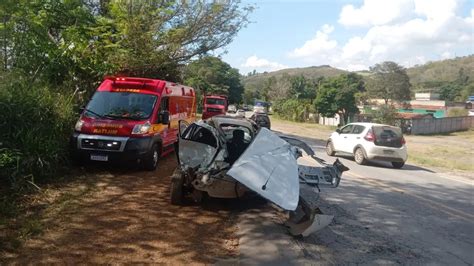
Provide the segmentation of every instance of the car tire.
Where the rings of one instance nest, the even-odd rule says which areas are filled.
[[[335,154],[334,146],[333,145],[331,141],[329,141],[328,143],[327,141],[326,148],[326,152],[328,156],[334,156]]]
[[[392,162],[393,169],[394,168],[399,169],[403,167],[405,163],[406,162]]]
[[[155,143],[152,147],[151,151],[143,161],[143,165],[144,169],[148,171],[152,171],[156,170],[160,156],[160,148],[159,144]]]
[[[184,196],[183,189],[184,179],[184,175],[182,171],[177,168],[173,174],[171,178],[170,191],[170,200],[172,205],[182,205]]]
[[[357,164],[362,165],[366,164],[367,162],[367,160],[365,156],[364,150],[361,148],[357,148],[354,153],[354,159]]]

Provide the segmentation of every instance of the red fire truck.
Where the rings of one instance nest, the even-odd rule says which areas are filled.
[[[205,95],[203,101],[203,110],[202,119],[206,119],[213,116],[221,114],[226,114],[228,106],[228,100],[227,96],[223,95]]]
[[[82,112],[71,137],[70,142],[74,158],[82,161],[86,160],[101,161],[139,161],[148,170],[156,169],[159,158],[173,151],[177,137],[180,120],[185,120],[190,123],[196,120],[196,100],[194,88],[162,80],[130,77],[106,77]]]

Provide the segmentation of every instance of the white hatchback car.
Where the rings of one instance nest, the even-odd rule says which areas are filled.
[[[326,143],[326,151],[328,155],[333,156],[337,153],[352,154],[357,164],[364,164],[369,160],[381,160],[391,162],[394,168],[402,168],[407,158],[407,152],[406,143],[400,128],[388,125],[372,123],[351,123],[333,132]]]

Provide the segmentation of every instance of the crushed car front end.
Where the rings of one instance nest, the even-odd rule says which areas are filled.
[[[204,195],[217,198],[239,198],[250,192],[256,193],[273,203],[280,208],[290,212],[290,218],[287,224],[292,234],[306,236],[326,226],[332,220],[332,216],[323,215],[318,210],[316,200],[321,186],[332,187],[337,187],[340,183],[342,172],[349,170],[338,161],[333,164],[328,164],[316,157],[313,150],[305,143],[296,139],[279,136],[264,127],[256,132],[252,124],[248,120],[244,119],[217,116],[207,120],[194,123],[186,127],[180,125],[181,130],[177,150],[179,164],[172,178],[171,193],[171,203],[180,205],[185,196],[190,196],[196,201],[200,201]],[[310,158],[314,164],[305,165],[299,164],[297,160],[303,156]]]

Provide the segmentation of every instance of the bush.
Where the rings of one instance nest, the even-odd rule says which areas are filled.
[[[72,95],[63,95],[43,84],[31,83],[12,74],[8,77],[3,77],[4,83],[0,85],[0,181],[8,181],[14,186],[21,186],[28,179],[41,179],[49,175],[56,173],[67,160],[68,137],[71,131],[76,116],[73,111]]]
[[[384,124],[393,125],[397,122],[398,116],[398,112],[396,108],[392,105],[380,105],[378,109],[373,112],[373,122],[378,123]]]
[[[458,107],[454,108],[448,109],[448,117],[455,117],[464,116],[468,116],[469,112],[468,110],[464,108],[459,108]]]
[[[310,100],[306,99],[289,99],[280,101],[273,105],[273,109],[276,114],[282,118],[287,120],[299,122],[305,122],[308,118],[310,113],[315,113],[314,108]]]

